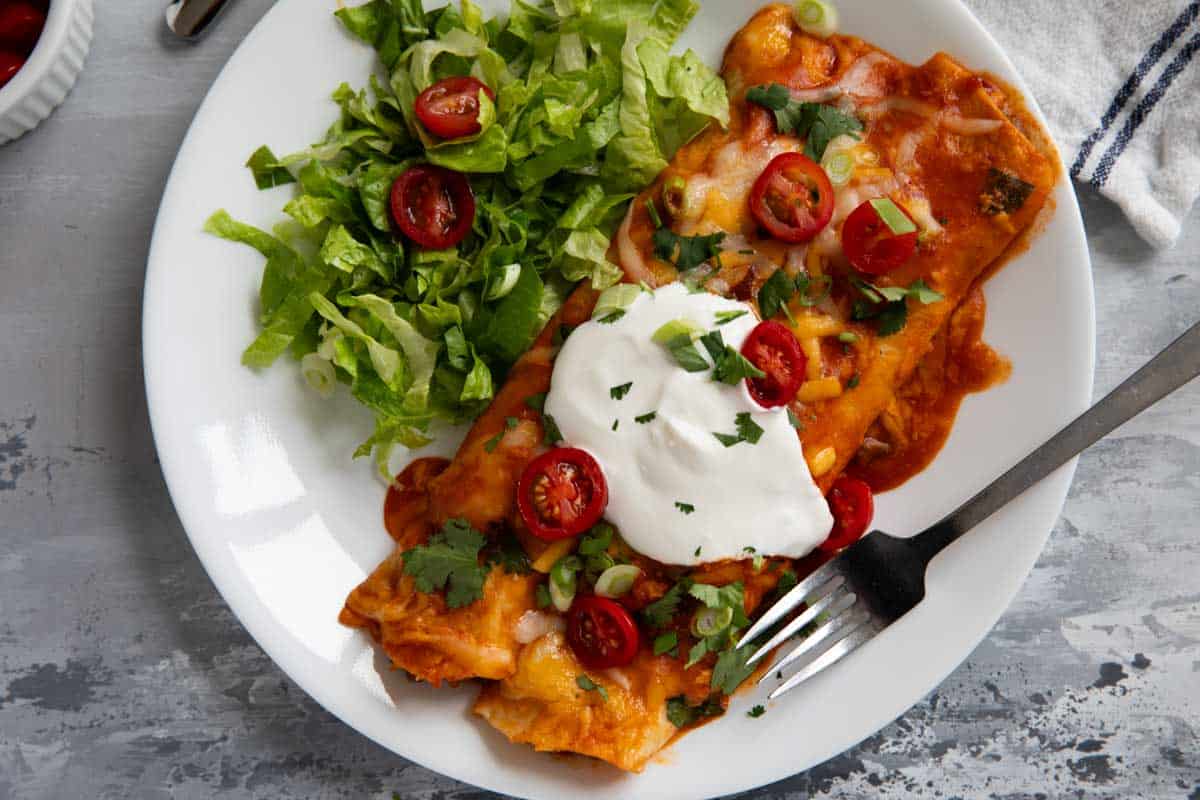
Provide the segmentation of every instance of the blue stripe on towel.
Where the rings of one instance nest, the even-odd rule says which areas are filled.
[[[1200,14],[1200,0],[1194,0],[1164,32],[1146,53],[1122,86],[1103,116],[1099,127],[1092,132],[1081,145],[1078,155],[1070,170],[1071,176],[1076,179],[1095,146],[1106,133],[1113,122],[1137,89],[1141,81],[1183,32]]]
[[[1186,66],[1200,47],[1200,34],[1197,34],[1183,46],[1172,61],[1166,68],[1154,86],[1132,111],[1118,135],[1103,156],[1093,174],[1091,182],[1097,189],[1103,186],[1109,175],[1115,161],[1125,149],[1133,135],[1167,90],[1173,81]]]

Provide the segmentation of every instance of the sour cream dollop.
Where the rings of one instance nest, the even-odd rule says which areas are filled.
[[[747,304],[708,293],[691,293],[678,283],[639,295],[616,322],[588,321],[571,332],[557,357],[544,410],[554,418],[566,444],[587,450],[601,466],[608,484],[609,502],[605,517],[618,527],[623,538],[635,551],[666,564],[687,565],[759,555],[802,557],[827,538],[833,521],[826,502],[812,479],[797,435],[783,409],[763,409],[750,396],[743,380],[732,386],[714,380],[712,371],[686,372],[664,346],[651,340],[661,326],[674,320],[687,320],[703,331],[720,330],[726,344],[738,349],[758,321]],[[713,433],[736,434],[736,417],[745,412],[764,430],[756,445],[744,441],[726,448]],[[742,312],[747,313],[718,327],[717,312]],[[696,348],[712,364],[703,347]]]

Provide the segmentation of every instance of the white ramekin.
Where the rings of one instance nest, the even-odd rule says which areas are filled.
[[[27,61],[10,82],[0,89],[0,145],[12,141],[40,124],[64,99],[74,85],[80,73],[92,39],[93,19],[92,0],[50,0],[46,24],[34,49]]]

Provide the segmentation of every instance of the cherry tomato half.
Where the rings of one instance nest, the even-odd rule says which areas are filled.
[[[524,470],[518,484],[518,509],[524,522],[532,534],[543,540],[552,541],[579,535],[599,521],[607,505],[608,491],[606,482],[600,467],[588,453],[580,449],[561,447],[552,449],[533,460]]]
[[[392,216],[401,231],[419,245],[431,249],[442,249],[456,245],[469,234],[475,215],[475,199],[466,175],[433,165],[418,165],[409,169],[399,176],[392,186],[390,200]]]
[[[762,406],[768,408],[785,405],[793,399],[804,379],[807,359],[791,331],[782,324],[771,321],[762,321],[754,328],[746,339],[741,349],[742,355],[759,369],[766,373],[765,377],[748,379],[748,390],[753,399]]]
[[[25,63],[25,59],[15,54],[5,50],[0,49],[0,87],[4,86],[12,79]]]
[[[828,177],[821,167],[803,154],[790,152],[775,157],[758,177],[751,190],[749,204],[751,212],[760,225],[775,238],[786,242],[799,243],[811,240],[829,223],[834,209],[834,192]]]
[[[480,107],[479,92],[483,92],[494,101],[496,95],[487,85],[472,77],[450,77],[437,82],[420,93],[414,103],[415,113],[424,127],[436,136],[449,139],[464,137],[479,133],[481,129],[478,119]]]
[[[19,51],[28,52],[33,48],[44,26],[46,19],[45,14],[31,3],[18,1],[6,3],[0,1],[0,44]]]
[[[638,629],[631,615],[623,606],[611,599],[592,595],[577,598],[570,609],[567,622],[566,639],[580,663],[588,669],[604,669],[629,664],[637,655],[640,638]]]
[[[873,493],[869,486],[859,479],[842,476],[835,482],[829,492],[827,500],[835,522],[828,537],[819,547],[822,551],[835,552],[854,543],[865,533],[873,518]]]
[[[869,200],[858,206],[844,221],[842,231],[842,245],[846,257],[856,269],[867,274],[880,275],[899,267],[915,254],[918,235],[916,231],[898,235],[892,232]]]

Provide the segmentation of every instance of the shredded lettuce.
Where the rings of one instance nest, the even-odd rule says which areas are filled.
[[[672,56],[670,48],[697,10],[694,0],[513,0],[507,17],[487,18],[471,0],[426,12],[420,0],[372,0],[334,12],[346,31],[376,49],[382,69],[359,90],[343,82],[331,95],[341,112],[319,143],[280,158],[264,145],[246,163],[260,189],[295,184],[294,195],[283,208],[289,222],[270,233],[241,223],[219,210],[206,223],[207,232],[256,248],[266,259],[259,297],[261,331],[241,357],[246,365],[263,368],[289,352],[311,383],[325,393],[338,381],[376,415],[376,430],[355,455],[374,454],[382,469],[392,446],[418,447],[428,442],[433,421],[468,422],[482,410],[511,366],[580,280],[602,290],[619,282],[621,271],[606,255],[628,201],[665,166],[675,150],[709,124],[729,124],[724,82],[692,52]],[[390,213],[390,189],[400,173],[424,161],[469,174],[478,207],[472,233],[453,250],[424,251],[396,235]],[[476,76],[496,94],[480,94],[479,133],[445,142],[424,131],[412,108],[417,94],[440,79],[463,75]]]

